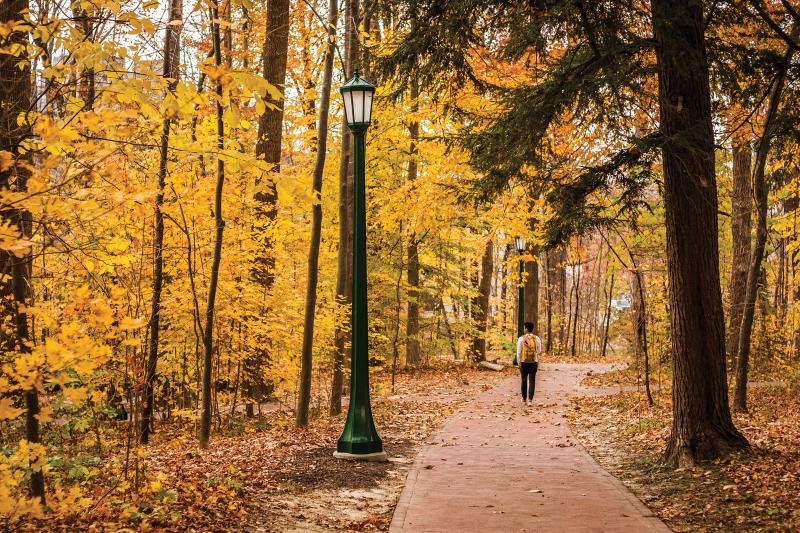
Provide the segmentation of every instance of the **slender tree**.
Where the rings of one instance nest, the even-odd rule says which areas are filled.
[[[766,164],[775,130],[776,117],[779,108],[788,69],[795,51],[794,45],[788,45],[777,75],[770,90],[765,119],[764,129],[759,142],[752,181],[757,215],[755,240],[747,277],[747,286],[739,334],[738,351],[736,361],[736,382],[734,398],[734,410],[747,412],[747,383],[751,338],[758,286],[758,279],[767,239],[767,229],[768,189],[765,173]],[[796,40],[800,32],[800,24],[795,24],[791,32],[792,39]]]
[[[352,301],[352,233],[353,163],[351,157],[351,137],[344,122],[341,127],[341,157],[339,173],[339,244],[337,260],[336,299],[341,306],[348,308]],[[344,382],[344,367],[347,354],[347,345],[350,337],[348,317],[341,312],[337,317],[334,344],[335,342],[329,411],[332,416],[340,414]],[[344,27],[344,61],[343,70],[345,77],[349,79],[354,72],[358,59],[358,26],[359,0],[346,0]]]
[[[733,168],[732,215],[732,260],[729,290],[729,323],[727,347],[727,353],[730,360],[734,361],[738,351],[739,334],[745,301],[748,270],[750,262],[752,197],[751,192],[751,148],[749,143],[737,139],[733,145]]]
[[[420,266],[418,248],[419,244],[416,233],[412,231],[408,238],[408,253],[407,278],[409,286],[408,291],[408,303],[406,333],[406,363],[410,366],[417,367],[420,363],[419,319],[420,279]],[[410,143],[407,180],[412,184],[416,181],[418,172],[417,163],[417,145],[419,137],[419,120],[413,116],[409,125],[409,131]],[[412,78],[410,88],[411,114],[415,115],[418,111],[419,86],[416,78]]]
[[[473,303],[473,318],[475,322],[476,331],[472,343],[472,352],[473,358],[477,361],[482,361],[486,360],[487,347],[486,337],[489,311],[489,301],[491,286],[491,282],[493,271],[493,259],[494,249],[493,242],[490,238],[486,243],[484,253],[482,254],[480,274],[479,278],[478,291]]]
[[[153,272],[153,286],[149,327],[149,336],[148,355],[142,392],[144,400],[140,425],[140,444],[148,444],[151,427],[151,421],[154,405],[154,389],[159,352],[159,343],[161,304],[163,281],[163,262],[164,216],[162,211],[164,199],[164,191],[167,169],[172,118],[168,113],[163,117],[160,143],[159,166],[157,181],[158,190],[156,195],[154,211]],[[170,0],[169,7],[168,23],[165,30],[163,76],[167,83],[168,93],[174,93],[179,77],[180,36],[182,20],[183,0]]]
[[[308,264],[308,281],[306,296],[302,353],[301,358],[301,371],[300,394],[296,417],[296,426],[301,427],[307,426],[311,396],[314,329],[317,295],[318,268],[321,238],[322,218],[321,198],[323,177],[327,151],[328,124],[334,59],[336,40],[336,30],[338,19],[338,0],[329,0],[328,25],[328,43],[325,57],[319,109],[319,120],[317,128],[317,137],[316,156],[312,186],[313,205],[312,210],[312,224]]]
[[[608,344],[609,329],[613,296],[615,276],[615,272],[612,268],[610,280],[610,284],[607,295],[607,304],[603,324],[604,329],[601,348],[601,357],[605,358]]]
[[[636,358],[642,357],[644,362],[645,378],[645,390],[649,405],[652,406],[654,403],[650,388],[649,373],[650,375],[647,330],[647,310],[645,294],[645,283],[643,274],[634,261],[631,262],[634,267],[631,271],[631,284],[633,300],[634,320],[634,341]]]
[[[205,324],[203,330],[204,360],[202,387],[202,407],[199,436],[199,444],[201,448],[207,448],[209,444],[212,413],[212,382],[214,317],[216,296],[221,258],[223,234],[225,224],[222,214],[222,199],[225,176],[225,167],[223,153],[225,145],[224,136],[223,108],[222,104],[223,90],[221,78],[216,81],[216,114],[217,146],[218,152],[214,207],[215,233],[213,256],[210,273],[208,299],[205,314]],[[218,1],[215,1],[214,6],[211,10],[213,52],[214,50],[214,63],[218,69],[222,64],[220,28]]]

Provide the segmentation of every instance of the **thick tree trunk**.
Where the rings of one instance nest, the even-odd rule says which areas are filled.
[[[263,55],[263,76],[266,81],[284,92],[287,65],[290,0],[268,0]],[[274,183],[265,183],[259,178],[259,188],[255,194],[256,206],[256,222],[255,229],[261,245],[257,252],[253,278],[268,289],[274,284],[275,271],[275,260],[272,240],[268,235],[277,215],[277,190]],[[284,108],[285,98],[275,100],[265,96],[266,107],[259,118],[255,154],[256,158],[262,158],[272,166],[274,173],[280,173]]]
[[[203,332],[204,356],[204,368],[202,386],[202,410],[200,423],[199,442],[200,447],[204,449],[208,447],[210,436],[212,409],[212,393],[213,341],[215,302],[219,274],[224,226],[225,222],[222,216],[222,199],[225,174],[224,161],[221,156],[217,156],[217,169],[214,210],[215,228],[214,248],[209,283],[209,289],[205,316],[206,320]],[[217,146],[221,155],[224,150],[224,133],[223,110],[221,101],[223,93],[222,82],[218,80],[216,86],[217,101],[216,108]],[[212,21],[218,21],[212,23],[212,38],[214,49],[214,60],[217,67],[221,66],[221,46],[218,3],[212,9]]]
[[[268,0],[264,42],[262,54],[262,75],[265,80],[283,92],[283,97],[276,99],[265,96],[265,108],[259,118],[255,148],[255,156],[270,164],[275,175],[281,171],[282,138],[285,97],[285,82],[287,66],[288,42],[290,19],[290,0]],[[251,275],[253,280],[262,286],[265,294],[269,294],[275,282],[275,261],[274,240],[271,236],[278,213],[278,193],[274,182],[270,177],[260,176],[256,178],[256,184],[253,232],[257,245]],[[261,373],[269,354],[268,349],[263,347],[245,361],[245,373],[249,399],[262,396],[269,390]],[[252,412],[252,402],[247,403],[248,414]],[[267,313],[269,309],[264,309],[261,313]],[[266,340],[261,345],[266,347]]]
[[[339,173],[339,242],[337,266],[336,297],[338,303],[349,308],[352,302],[352,272],[353,238],[352,202],[353,194],[353,163],[351,157],[351,138],[346,125],[342,123],[341,150],[341,157]],[[344,382],[344,369],[348,342],[350,338],[348,314],[341,313],[337,317],[334,341],[335,345],[333,362],[331,392],[329,411],[332,416],[340,414]],[[345,27],[344,70],[345,78],[349,79],[353,75],[357,61],[357,27],[355,22],[358,18],[359,8],[359,0],[346,0],[344,27]]]
[[[668,276],[670,284],[670,316],[674,362],[673,393],[673,424],[665,456],[670,465],[689,466],[700,460],[712,459],[749,444],[733,423],[728,405],[725,360],[724,318],[719,281],[717,201],[709,75],[704,39],[702,3],[691,0],[651,0],[659,79],[660,130],[666,141],[662,148],[667,236]]]
[[[142,392],[144,400],[140,425],[140,444],[147,444],[149,440],[154,401],[154,390],[159,350],[160,316],[163,279],[163,258],[164,218],[162,210],[164,198],[164,190],[167,171],[171,118],[166,115],[163,120],[160,147],[159,171],[157,180],[158,190],[156,197],[154,212],[153,273],[153,289],[149,330],[148,356]],[[180,32],[182,26],[173,22],[182,21],[182,0],[170,0],[169,9],[169,21],[165,31],[163,78],[168,79],[168,91],[174,92],[179,75]]]
[[[420,268],[417,235],[413,232],[409,235],[408,248],[407,280],[409,285],[408,292],[408,307],[406,329],[406,364],[413,367],[420,366],[420,352],[419,329]],[[411,183],[416,181],[418,172],[417,163],[418,152],[417,147],[419,135],[419,121],[413,117],[409,127],[410,144],[407,180]],[[418,111],[418,102],[419,90],[416,78],[412,76],[410,92],[411,106],[411,112],[415,115]]]
[[[745,302],[748,267],[750,263],[752,199],[751,190],[751,148],[748,142],[736,141],[733,146],[733,180],[732,203],[732,262],[729,293],[730,304],[727,352],[729,360],[733,362],[738,352],[739,335]]]
[[[329,40],[324,62],[324,68],[319,110],[319,122],[317,128],[316,158],[312,186],[312,195],[315,201],[312,210],[312,227],[308,265],[308,281],[306,297],[301,368],[300,394],[296,418],[296,425],[301,428],[307,425],[311,397],[312,359],[317,292],[318,268],[321,238],[322,213],[321,200],[322,182],[326,158],[328,125],[335,45],[336,29],[338,18],[338,0],[329,0],[328,29]]]
[[[736,366],[736,381],[734,397],[734,411],[747,412],[747,383],[751,338],[758,286],[758,279],[767,239],[768,191],[765,175],[765,169],[775,125],[775,117],[779,107],[788,68],[795,50],[790,45],[785,54],[784,59],[770,92],[765,120],[764,129],[758,146],[752,182],[756,208],[756,235],[747,280],[747,286],[739,338]],[[794,40],[799,36],[800,25],[794,24],[791,34]]]
[[[482,361],[486,360],[486,352],[487,346],[486,339],[489,308],[489,299],[491,287],[491,282],[493,270],[493,240],[488,240],[482,257],[481,264],[480,281],[478,287],[478,294],[473,304],[473,316],[476,328],[476,334],[473,339],[472,348],[473,359],[477,361]]]
[[[22,51],[18,55],[0,54],[0,151],[10,153],[12,159],[7,166],[0,168],[0,192],[11,190],[20,193],[27,191],[28,170],[19,164],[27,161],[29,155],[20,152],[20,144],[31,135],[28,120],[18,121],[19,115],[30,111],[32,93],[30,64],[25,51],[30,36],[24,31],[14,31],[4,37],[5,45],[18,45]],[[31,353],[31,335],[26,308],[30,305],[31,283],[31,255],[18,257],[8,251],[0,251],[0,328],[15,332],[0,339],[0,351]],[[24,392],[26,423],[25,439],[32,444],[40,444],[39,405],[39,393],[36,383]],[[30,213],[23,209],[8,207],[0,211],[0,223],[5,222],[16,228],[21,238],[30,239],[32,226]],[[4,0],[0,5],[0,25],[10,28],[23,19],[29,8],[29,0]],[[32,467],[30,482],[32,496],[45,503],[44,471]],[[37,462],[37,457],[32,457],[31,463]]]

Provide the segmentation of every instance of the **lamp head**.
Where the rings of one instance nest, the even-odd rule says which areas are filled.
[[[360,77],[359,71],[356,70],[354,76],[339,89],[344,101],[345,115],[345,123],[352,129],[365,129],[370,125],[373,97],[376,87],[367,81]]]
[[[516,247],[518,253],[523,253],[526,249],[526,241],[524,237],[522,237],[518,236],[514,238]]]

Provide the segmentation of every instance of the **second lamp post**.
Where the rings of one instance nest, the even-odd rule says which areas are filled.
[[[370,400],[368,357],[368,311],[367,288],[366,247],[365,140],[365,134],[370,124],[373,97],[376,87],[360,77],[357,70],[354,77],[340,88],[344,103],[346,124],[353,133],[354,155],[354,176],[353,279],[351,325],[351,379],[349,407],[344,429],[337,443],[336,457],[349,459],[386,460],[386,455],[374,425]]]
[[[521,257],[526,249],[526,240],[522,237],[515,237],[515,243],[519,258],[519,274],[518,297],[518,325],[517,332],[519,338],[524,334],[524,271],[524,262]]]

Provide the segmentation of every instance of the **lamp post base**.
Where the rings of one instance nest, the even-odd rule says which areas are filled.
[[[337,451],[333,453],[333,456],[338,459],[354,460],[358,460],[374,462],[384,462],[388,461],[388,457],[385,451],[363,454],[356,454]]]

